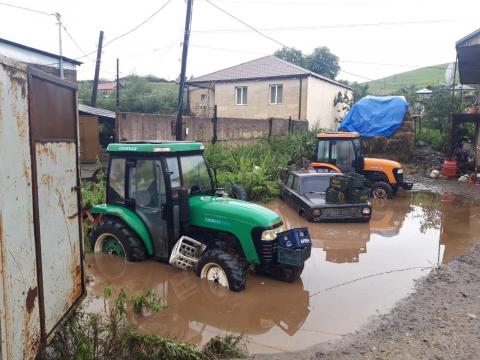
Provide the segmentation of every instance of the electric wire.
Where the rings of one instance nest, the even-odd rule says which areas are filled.
[[[31,12],[40,14],[48,16],[54,16],[57,14],[55,13],[50,13],[43,11],[29,8],[11,4],[2,2],[0,2],[0,5],[13,8]]]

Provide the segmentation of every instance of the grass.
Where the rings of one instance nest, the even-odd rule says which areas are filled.
[[[369,93],[377,95],[384,95],[399,94],[402,89],[409,90],[418,90],[430,86],[437,87],[442,86],[441,82],[445,82],[444,78],[445,71],[448,65],[449,64],[440,64],[400,73],[380,79],[368,82],[369,88]]]
[[[61,360],[65,359],[86,360],[95,360],[116,359],[120,360],[133,359],[151,360],[155,359],[208,360],[243,358],[247,356],[244,336],[231,335],[214,337],[201,348],[188,344],[182,343],[152,334],[138,332],[133,324],[128,321],[128,295],[123,288],[115,299],[111,298],[113,291],[112,287],[106,287],[104,293],[109,302],[106,299],[103,312],[94,314],[77,311],[71,318],[64,322],[45,351],[40,356],[40,360]]]

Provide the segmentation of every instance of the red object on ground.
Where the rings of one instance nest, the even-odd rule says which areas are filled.
[[[445,160],[443,164],[443,175],[447,177],[449,179],[455,178],[457,175],[457,162],[454,160]]]

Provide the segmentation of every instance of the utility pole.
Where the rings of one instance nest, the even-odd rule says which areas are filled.
[[[97,51],[96,63],[95,72],[93,83],[91,102],[91,106],[94,107],[96,106],[97,92],[99,76],[101,60],[102,47],[103,43],[103,35],[104,35],[103,31],[100,31],[99,40]]]
[[[55,13],[55,16],[58,22],[57,22],[59,34],[59,56],[60,54],[59,61],[59,67],[60,75],[61,79],[64,79],[63,59],[62,42],[62,29],[61,14],[59,13]]]
[[[187,5],[184,37],[182,55],[182,60],[180,76],[179,83],[179,87],[178,102],[176,124],[175,130],[176,136],[176,140],[182,140],[183,136],[182,116],[183,110],[183,98],[185,83],[185,77],[188,51],[190,32],[191,27],[192,9],[192,4],[193,0],[187,0]]]
[[[119,112],[120,108],[120,90],[119,71],[119,60],[117,57],[116,64],[116,112]]]

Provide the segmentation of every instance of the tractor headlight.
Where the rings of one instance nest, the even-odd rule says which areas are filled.
[[[365,215],[370,215],[371,211],[372,210],[368,207],[364,207],[363,209],[362,207],[362,214]]]
[[[312,211],[312,215],[315,217],[320,217],[321,215],[321,210],[319,209],[315,209]]]
[[[397,174],[403,174],[403,168],[401,168],[397,170]]]
[[[286,230],[286,226],[284,225],[282,225],[274,229],[268,230],[263,231],[262,233],[261,240],[264,241],[271,241],[275,240],[278,234]]]

